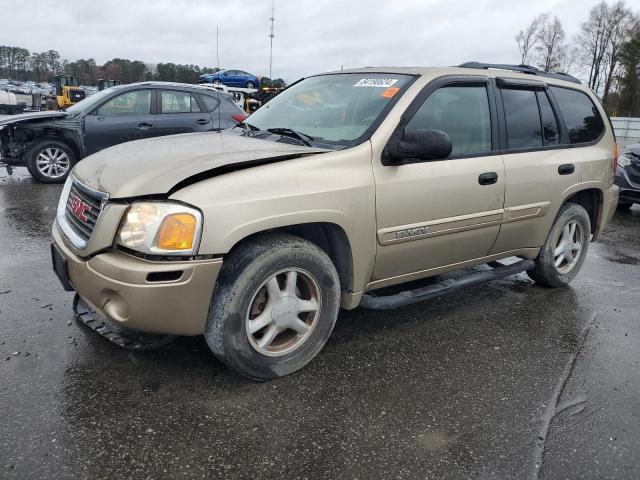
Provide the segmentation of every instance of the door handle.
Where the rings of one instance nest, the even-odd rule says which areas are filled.
[[[495,172],[487,172],[479,175],[478,180],[479,184],[482,185],[489,185],[494,184],[497,182],[498,178],[498,174]]]
[[[153,124],[146,122],[141,122],[143,123],[138,124],[137,128],[143,130],[145,130],[149,128],[153,127]]]
[[[210,121],[205,119],[200,119],[195,122],[200,125],[205,125],[210,123]]]
[[[558,167],[558,173],[561,175],[568,175],[574,173],[576,167],[572,164],[563,164]]]

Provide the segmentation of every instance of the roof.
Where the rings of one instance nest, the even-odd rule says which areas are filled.
[[[214,90],[204,87],[198,84],[192,84],[175,82],[155,81],[144,81],[140,82],[126,84],[122,84],[111,88],[118,89],[122,89],[129,88],[133,86],[144,86],[174,88],[188,89],[210,93]],[[217,91],[216,92],[223,96],[231,96],[231,94],[225,92]]]
[[[552,85],[566,86],[573,88],[578,88],[581,86],[569,79],[565,80],[558,75],[552,77],[532,75],[531,73],[524,73],[507,69],[501,69],[494,67],[479,69],[480,68],[450,67],[364,67],[366,68],[349,69],[327,72],[325,74],[354,73],[383,73],[398,74],[415,75],[433,78],[446,75],[456,75],[487,76],[491,78],[498,77],[520,79],[531,81],[533,80]],[[581,90],[589,90],[583,84]]]

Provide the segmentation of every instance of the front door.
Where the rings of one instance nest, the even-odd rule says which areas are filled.
[[[498,148],[495,109],[492,90],[486,77],[456,78],[428,85],[407,110],[401,124],[406,124],[405,131],[413,129],[433,129],[447,132],[452,142],[452,153],[446,160],[426,161],[396,166],[383,166],[380,156],[374,159],[374,171],[376,186],[377,236],[378,248],[373,278],[379,280],[395,278],[394,283],[426,275],[431,270],[487,256],[498,235],[502,219],[505,187],[504,165]]]
[[[108,147],[128,141],[152,137],[156,135],[155,123],[156,115],[152,113],[152,89],[137,89],[120,94],[107,101],[85,117],[85,130],[87,154],[91,154]]]
[[[187,91],[169,90],[162,90],[160,97],[160,104],[159,113],[157,117],[157,135],[161,136],[174,134],[195,132],[212,130],[212,119],[211,115],[205,108],[201,108],[194,95]]]

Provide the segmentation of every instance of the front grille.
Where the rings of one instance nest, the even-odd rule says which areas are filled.
[[[71,229],[80,237],[85,241],[89,239],[97,222],[102,206],[102,198],[95,195],[75,182],[71,186],[67,200],[65,212],[65,217]]]
[[[630,180],[636,184],[640,184],[640,160],[634,160],[630,165],[626,167],[626,171],[628,176]]]

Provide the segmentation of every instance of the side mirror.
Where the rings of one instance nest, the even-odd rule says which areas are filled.
[[[443,131],[437,130],[417,129],[415,130],[401,130],[394,135],[387,146],[386,151],[386,157],[382,163],[386,165],[398,165],[420,161],[445,159],[451,154],[452,148],[452,144],[449,135]]]

